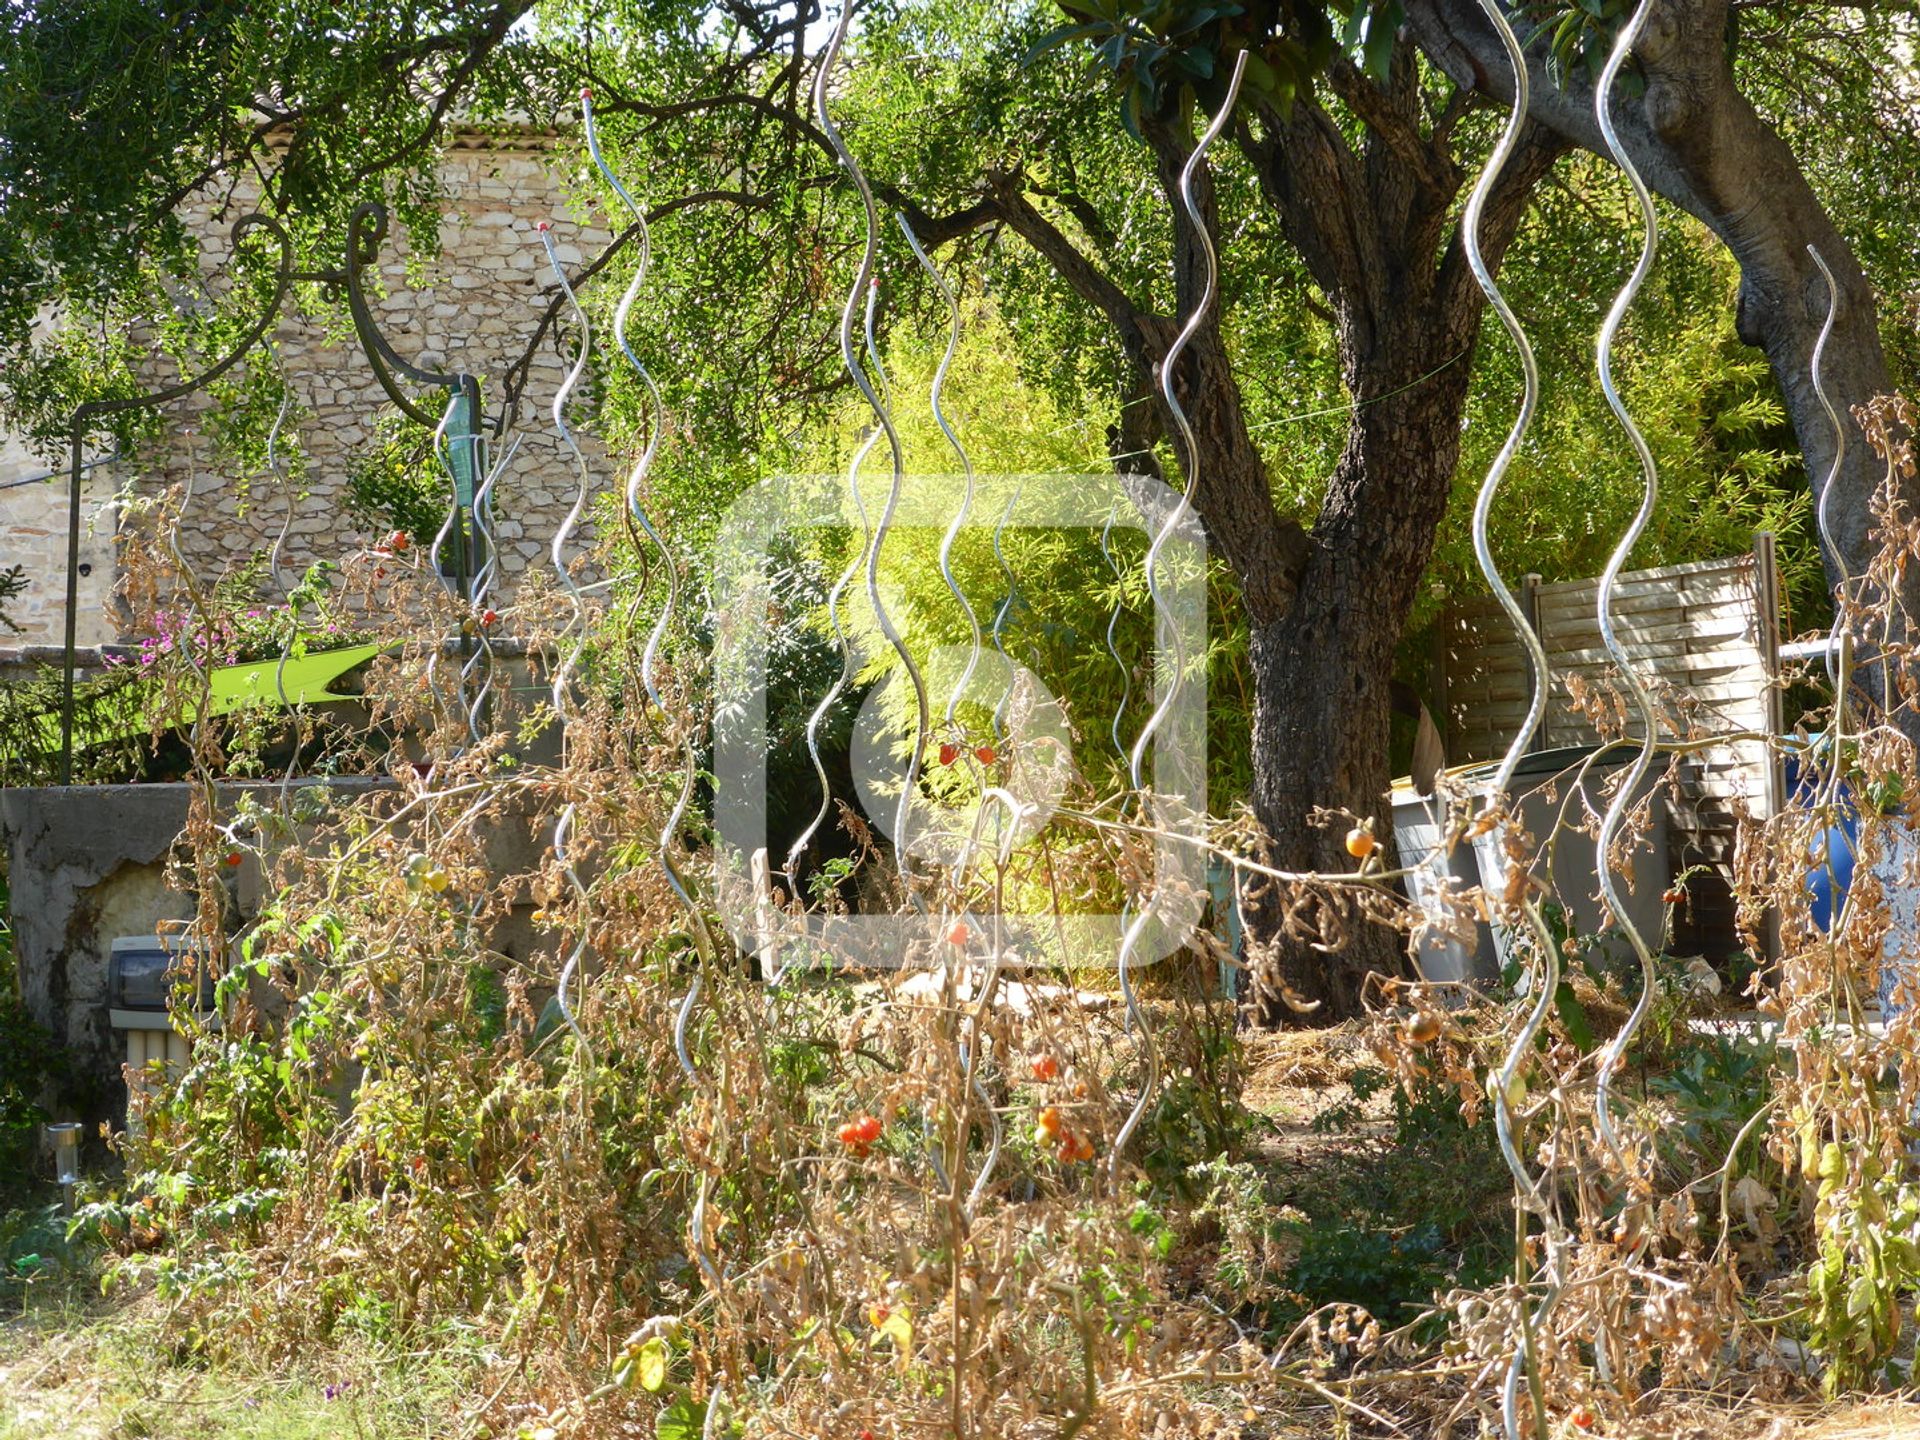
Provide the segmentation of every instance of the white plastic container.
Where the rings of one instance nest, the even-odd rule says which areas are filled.
[[[1499,955],[1487,925],[1472,920],[1470,939],[1446,922],[1466,908],[1464,902],[1450,906],[1441,903],[1446,893],[1463,894],[1480,884],[1479,868],[1471,847],[1465,841],[1456,844],[1451,855],[1445,853],[1444,807],[1441,801],[1420,796],[1408,781],[1394,786],[1391,797],[1395,842],[1401,865],[1408,870],[1403,882],[1413,907],[1426,919],[1415,928],[1412,955],[1420,976],[1435,983],[1489,983],[1500,973]]]
[[[1884,896],[1888,924],[1882,943],[1882,962],[1877,996],[1883,1019],[1891,1019],[1907,1007],[1896,1003],[1895,990],[1904,976],[1909,1000],[1920,995],[1920,882],[1920,833],[1898,817],[1891,817],[1878,828],[1878,854],[1869,868]]]

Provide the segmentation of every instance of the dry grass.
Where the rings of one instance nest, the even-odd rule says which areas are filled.
[[[1252,1108],[1267,1109],[1262,1101],[1283,1093],[1307,1089],[1317,1090],[1344,1083],[1356,1064],[1366,1059],[1360,1028],[1356,1023],[1320,1030],[1256,1032],[1243,1036],[1246,1081],[1242,1097]]]
[[[462,1389],[479,1378],[479,1369],[451,1345],[438,1352],[394,1355],[348,1344],[301,1356],[296,1363],[246,1362],[232,1357],[213,1367],[184,1355],[166,1308],[147,1297],[112,1306],[80,1305],[70,1296],[0,1323],[0,1440],[424,1440],[455,1435]]]
[[[1907,1440],[1920,1435],[1920,1400],[1893,1397],[1825,1404],[1809,1400],[1767,1400],[1752,1396],[1736,1398],[1717,1396],[1707,1399],[1684,1397],[1661,1404],[1637,1427],[1611,1432],[1635,1440]]]

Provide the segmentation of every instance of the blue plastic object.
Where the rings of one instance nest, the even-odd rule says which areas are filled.
[[[1824,932],[1830,928],[1833,917],[1844,904],[1853,877],[1858,835],[1858,819],[1849,789],[1842,783],[1838,795],[1841,820],[1827,829],[1810,844],[1810,867],[1806,875],[1812,921]],[[1821,737],[1815,736],[1808,752],[1789,752],[1784,759],[1784,778],[1789,807],[1807,806],[1812,803],[1819,776],[1811,766],[1804,763],[1818,747]]]

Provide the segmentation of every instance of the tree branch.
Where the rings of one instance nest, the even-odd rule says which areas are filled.
[[[1728,0],[1666,0],[1649,17],[1637,55],[1647,79],[1646,93],[1615,106],[1615,123],[1626,149],[1652,189],[1705,222],[1726,245],[1742,267],[1737,326],[1743,340],[1764,350],[1780,386],[1817,494],[1835,458],[1834,439],[1811,377],[1811,352],[1827,311],[1826,288],[1806,248],[1814,245],[1835,271],[1842,299],[1824,375],[1842,414],[1891,389],[1872,290],[1847,243],[1824,210],[1788,146],[1739,90],[1722,41]],[[1510,102],[1513,82],[1503,49],[1475,0],[1408,0],[1408,18],[1416,41],[1458,81]],[[1602,156],[1609,153],[1598,127],[1591,84],[1576,76],[1563,88],[1547,74],[1545,47],[1538,41],[1528,53],[1533,117],[1569,141]],[[1854,572],[1863,570],[1872,546],[1867,500],[1877,477],[1867,446],[1850,444],[1839,480],[1847,501],[1834,507],[1843,554]]]

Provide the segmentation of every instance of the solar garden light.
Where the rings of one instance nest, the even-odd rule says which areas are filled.
[[[65,1207],[70,1214],[73,1207],[74,1188],[80,1179],[79,1150],[83,1126],[78,1122],[62,1122],[47,1125],[46,1134],[53,1151],[57,1179],[63,1190]]]

